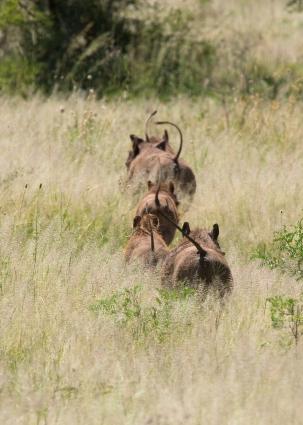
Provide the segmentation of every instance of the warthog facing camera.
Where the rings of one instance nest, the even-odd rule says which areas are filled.
[[[145,266],[150,267],[156,266],[159,261],[163,261],[169,251],[165,242],[159,232],[159,221],[157,217],[151,214],[145,214],[143,217],[139,216],[135,216],[133,223],[133,232],[127,244],[125,251],[125,261],[128,263],[137,260],[142,261]]]
[[[168,246],[171,243],[174,237],[176,230],[175,226],[162,215],[158,212],[161,211],[177,224],[179,219],[177,208],[179,203],[174,190],[174,184],[171,182],[156,185],[149,181],[148,184],[148,190],[149,190],[139,203],[136,210],[136,215],[140,216],[142,217],[146,212],[157,216],[159,221],[159,232]]]

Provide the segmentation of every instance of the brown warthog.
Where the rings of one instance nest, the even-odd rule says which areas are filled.
[[[161,139],[157,137],[148,135],[148,125],[151,119],[158,111],[154,111],[148,118],[145,123],[145,140],[135,135],[129,135],[132,143],[132,148],[129,152],[128,157],[125,163],[128,170],[132,162],[137,156],[141,154],[145,155],[149,153],[147,148],[154,148],[174,154],[173,150],[169,144],[169,140],[167,131],[165,130]]]
[[[148,136],[146,131],[146,141],[136,136],[130,135],[133,145],[133,149],[129,152],[129,156],[126,162],[128,170],[128,181],[134,181],[139,184],[149,180],[164,182],[170,180],[174,181],[177,188],[185,195],[192,197],[196,190],[196,180],[192,170],[180,157],[183,145],[183,136],[180,128],[176,125],[168,121],[160,121],[156,124],[168,124],[173,126],[178,130],[180,137],[180,145],[176,155],[169,144],[167,131],[165,131],[163,138],[159,139]]]
[[[176,226],[182,233],[184,237],[177,247],[170,252],[163,263],[161,273],[162,284],[169,286],[176,286],[179,281],[186,281],[192,286],[202,289],[202,293],[206,294],[209,289],[213,289],[218,291],[220,297],[230,293],[233,287],[233,278],[229,267],[224,256],[225,254],[221,250],[218,242],[219,230],[219,226],[215,223],[212,230],[208,231],[204,229],[197,229],[191,232],[188,222],[185,222],[182,229],[178,226]]]
[[[175,226],[162,215],[158,212],[161,211],[174,221],[176,223],[180,222],[177,210],[179,203],[174,190],[174,185],[172,182],[155,185],[150,181],[148,181],[148,191],[139,203],[136,210],[136,215],[142,217],[146,212],[157,216],[159,221],[159,232],[168,246],[173,240],[176,230]]]
[[[145,213],[143,217],[139,216],[135,216],[133,223],[133,232],[127,244],[125,251],[125,261],[128,263],[135,260],[140,260],[145,266],[150,267],[156,266],[158,262],[163,261],[169,251],[165,242],[159,232],[159,219],[154,215]]]

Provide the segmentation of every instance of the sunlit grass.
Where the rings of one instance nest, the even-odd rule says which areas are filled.
[[[190,101],[181,97],[165,104],[155,100],[98,102],[74,96],[69,99],[42,99],[35,97],[29,101],[2,99],[0,107],[0,137],[1,151],[0,184],[0,307],[1,311],[0,382],[0,423],[43,424],[145,424],[220,424],[299,423],[303,387],[299,377],[302,369],[301,344],[283,344],[279,330],[273,329],[266,299],[279,294],[297,297],[300,293],[300,284],[290,277],[260,267],[259,263],[250,261],[251,254],[260,243],[271,242],[274,232],[285,224],[294,223],[302,216],[301,185],[303,178],[302,117],[303,105],[291,102],[273,103],[254,96],[225,104],[212,100]],[[136,203],[129,189],[124,187],[126,171],[124,164],[130,144],[129,133],[143,135],[145,117],[156,108],[160,117],[176,122],[184,131],[184,156],[196,173],[198,187],[193,203],[180,220],[189,220],[191,226],[211,227],[217,221],[220,226],[220,241],[234,276],[235,286],[234,292],[223,308],[211,296],[202,306],[196,294],[169,295],[162,291],[158,274],[142,270],[138,265],[124,266],[123,248],[130,233]],[[171,145],[178,146],[177,135],[170,131]]]

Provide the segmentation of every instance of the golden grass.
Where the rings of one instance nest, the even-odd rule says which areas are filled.
[[[303,395],[301,341],[296,348],[288,331],[277,331],[272,328],[266,298],[275,294],[298,294],[301,286],[291,278],[260,268],[258,263],[249,261],[250,254],[259,242],[271,240],[273,232],[285,224],[294,222],[302,215],[301,184],[303,180],[302,105],[291,101],[278,104],[251,98],[245,101],[236,100],[225,107],[211,100],[190,101],[181,97],[163,105],[156,100],[99,102],[74,96],[67,100],[34,98],[28,101],[2,99],[0,108],[1,182],[0,225],[1,238],[0,259],[0,342],[0,424],[253,424],[301,424],[301,403]],[[136,266],[125,267],[123,263],[123,247],[130,232],[135,203],[129,191],[122,189],[126,171],[124,164],[129,146],[129,133],[143,134],[145,116],[156,107],[160,118],[174,120],[185,132],[184,156],[196,172],[198,188],[193,204],[183,217],[193,225],[210,227],[216,221],[220,226],[222,247],[226,252],[235,280],[235,290],[223,310],[212,297],[202,307],[196,298],[172,301],[169,308],[157,302],[159,277]],[[124,320],[128,311],[110,315],[92,312],[89,307],[102,298],[141,284],[136,303],[146,312],[152,306],[160,311],[158,321],[147,322],[147,332],[142,327],[143,314]],[[170,131],[171,143],[177,145],[177,135]]]

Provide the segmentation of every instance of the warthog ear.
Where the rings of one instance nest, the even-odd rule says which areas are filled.
[[[133,160],[140,152],[140,150],[139,145],[144,142],[144,140],[134,135],[130,135],[130,138],[132,142]]]
[[[211,230],[210,235],[214,241],[217,241],[219,234],[219,226],[218,224],[214,224],[213,227],[212,232]]]
[[[154,185],[150,180],[149,180],[147,184],[148,188],[149,191]]]
[[[141,216],[136,216],[133,221],[133,227],[134,229],[138,227],[141,221]]]
[[[143,139],[138,137],[134,135],[130,135],[130,138],[132,142],[133,146],[133,150],[134,152],[138,152],[139,150],[139,145],[145,141]]]
[[[168,133],[166,129],[164,132],[164,134],[162,138],[163,141],[165,141],[165,143],[168,143],[169,139]]]
[[[135,135],[131,134],[130,137],[131,140],[133,144],[137,144],[138,145],[143,142],[145,141],[141,138]]]
[[[161,141],[161,142],[155,145],[155,147],[161,150],[165,151],[166,149],[166,143],[168,142],[164,141]]]
[[[171,180],[169,183],[169,190],[171,194],[174,194],[175,186],[174,188],[174,184]]]
[[[190,233],[190,226],[188,222],[184,222],[183,226],[182,227],[182,234],[185,235],[189,235]]]

